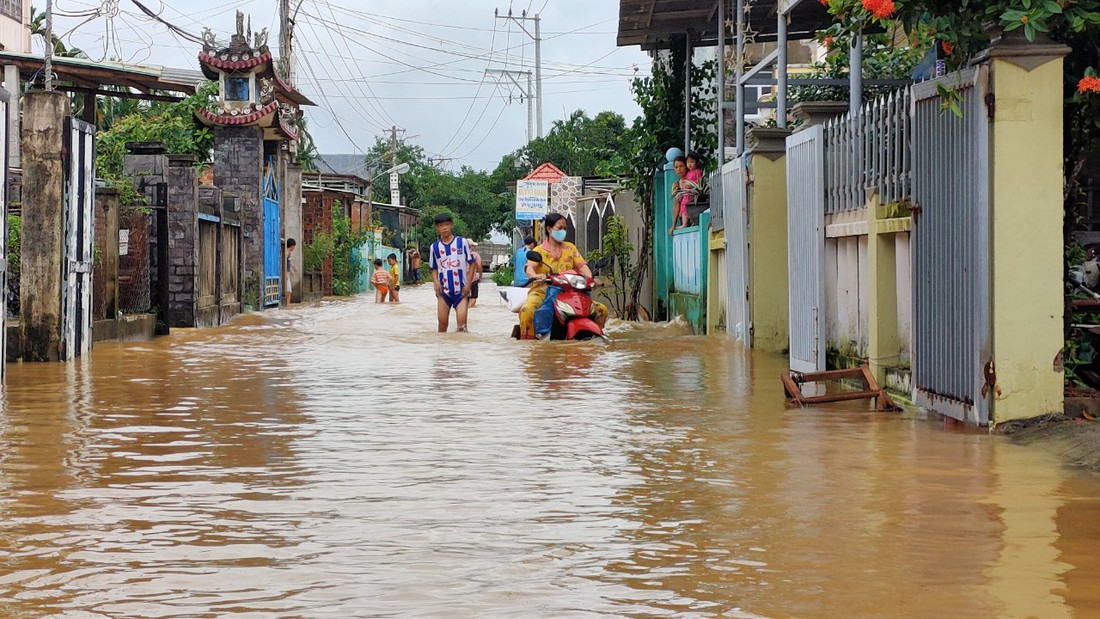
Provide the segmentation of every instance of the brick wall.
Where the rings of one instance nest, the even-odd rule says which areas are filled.
[[[195,160],[194,156],[170,156],[167,176],[168,190],[167,210],[169,231],[168,318],[170,327],[196,327],[197,296],[198,230],[197,205],[197,171],[194,166]]]
[[[262,179],[264,150],[262,129],[258,127],[228,127],[216,126],[214,130],[213,169],[215,185],[228,194],[236,195],[242,231],[243,255],[244,300],[258,310],[262,304],[263,252]]]
[[[302,217],[303,237],[301,244],[304,253],[318,234],[331,234],[333,229],[333,202],[336,197],[335,192],[310,190],[303,192],[304,200],[302,208]],[[330,255],[324,262],[321,272],[321,291],[324,296],[331,296],[333,292],[333,262]]]

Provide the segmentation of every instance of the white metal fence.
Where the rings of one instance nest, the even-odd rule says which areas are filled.
[[[982,392],[984,381],[983,361],[989,358],[990,327],[989,236],[989,130],[985,101],[988,67],[978,67],[915,86],[913,185],[914,386],[917,403],[956,418],[983,425],[989,422],[989,400]],[[942,89],[936,86],[945,87],[958,104],[962,116],[944,110]]]
[[[909,197],[910,186],[912,121],[910,113],[911,90],[903,89],[863,104],[860,114],[854,118],[847,114],[827,122],[824,127],[825,213],[836,213],[861,209],[865,206],[867,188],[876,189],[881,203],[890,203]]]
[[[787,155],[786,160],[787,180],[789,306],[790,368],[795,371],[806,372],[825,370],[825,251],[823,169],[824,134],[822,126],[813,126],[787,137]]]
[[[747,209],[747,187],[742,158],[738,158],[725,164],[722,169],[722,205],[726,243],[725,262],[725,275],[727,279],[726,331],[748,346],[752,345],[751,337],[752,333],[749,304],[749,225]]]

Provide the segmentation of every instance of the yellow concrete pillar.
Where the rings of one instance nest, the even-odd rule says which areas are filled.
[[[1022,43],[997,45],[986,53],[991,64],[992,106],[990,171],[991,177],[991,293],[992,373],[995,377],[991,415],[993,424],[1063,411],[1063,375],[1061,357],[1063,342],[1063,196],[1063,59],[1068,47]]]
[[[751,180],[748,195],[749,200],[751,280],[750,291],[753,332],[753,347],[771,352],[781,352],[789,346],[789,334],[787,217],[786,150],[785,140],[791,131],[784,129],[754,128],[749,131],[749,171]]]
[[[724,291],[725,287],[720,279],[725,277],[725,272],[719,267],[725,263],[725,236],[724,231],[709,232],[709,245],[710,257],[707,278],[707,308],[706,331],[708,335],[718,333],[720,324],[724,324],[726,298],[720,291]],[[712,211],[722,208],[722,203],[712,201],[711,206]]]
[[[870,193],[866,205],[868,240],[868,279],[870,283],[868,305],[868,355],[870,368],[880,385],[886,384],[886,369],[897,366],[900,361],[901,351],[898,304],[896,234],[911,230],[911,217],[906,214],[892,212],[892,205],[881,204],[876,193]]]

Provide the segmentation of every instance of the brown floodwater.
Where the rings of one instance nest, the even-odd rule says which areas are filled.
[[[1100,477],[1064,468],[1048,452],[917,416],[876,413],[854,404],[810,411],[785,408],[778,378],[784,358],[745,350],[722,338],[690,337],[681,326],[614,326],[612,343],[518,343],[507,338],[514,316],[496,304],[492,284],[484,284],[483,306],[471,311],[471,334],[436,335],[430,290],[406,290],[402,306],[378,306],[365,297],[246,317],[223,329],[182,330],[150,343],[100,343],[89,358],[72,365],[10,365],[0,424],[0,618],[514,617],[1100,617]]]

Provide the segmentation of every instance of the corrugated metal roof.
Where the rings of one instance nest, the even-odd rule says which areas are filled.
[[[645,50],[666,49],[675,44],[682,45],[685,35],[691,34],[694,46],[712,46],[718,43],[718,0],[620,0],[620,13],[617,43],[620,47],[637,45]],[[810,38],[819,30],[827,27],[834,21],[821,2],[805,0],[798,1],[782,0],[782,4],[789,9],[788,39],[792,40]],[[746,2],[749,26],[755,41],[759,42],[772,40],[776,38],[780,0],[753,0]],[[732,11],[728,11],[727,20],[733,21]]]
[[[52,60],[53,70],[60,80],[88,84],[126,86],[143,89],[167,91],[192,95],[199,84],[206,80],[200,70],[167,68],[156,65],[141,65],[109,61],[97,61],[85,58],[55,57]],[[19,66],[22,79],[29,79],[43,69],[44,59],[41,55],[8,52],[0,52],[0,64]]]

